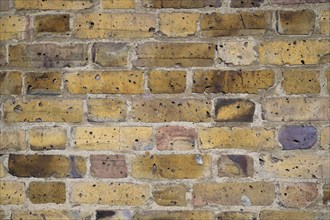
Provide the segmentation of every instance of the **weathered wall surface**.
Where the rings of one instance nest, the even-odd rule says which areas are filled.
[[[139,220],[158,219],[229,220],[328,219],[330,199],[330,100],[330,62],[330,6],[327,0],[0,0],[0,118],[0,219],[132,219]]]

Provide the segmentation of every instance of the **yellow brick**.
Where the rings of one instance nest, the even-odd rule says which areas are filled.
[[[90,219],[92,215],[93,214],[86,212],[82,211],[56,210],[49,210],[45,209],[47,210],[14,210],[12,213],[12,220],[38,220],[42,219],[53,220],[74,220],[72,219],[79,220],[83,220]]]
[[[66,84],[70,93],[78,94],[97,93],[116,94],[120,93],[125,94],[139,94],[144,92],[144,88],[143,71],[118,71],[102,72],[94,71],[92,72],[86,72],[70,73],[65,75]]]
[[[1,151],[16,150],[18,151],[27,149],[26,148],[26,144],[25,137],[26,137],[25,132],[24,130],[17,130],[1,129],[0,132],[0,149]]]
[[[169,37],[185,37],[196,34],[197,29],[197,23],[199,16],[199,14],[193,13],[162,13],[159,15],[160,21],[160,31]]]
[[[226,122],[253,122],[254,113],[255,109],[255,103],[250,100],[238,99],[218,99],[215,104],[215,121]]]
[[[63,34],[67,32],[70,32],[70,15],[68,14],[62,14],[58,15],[44,15],[36,16],[34,20],[34,30],[36,34],[42,33]]]
[[[330,91],[330,70],[328,70],[325,72],[325,76],[327,80],[327,86],[329,93]]]
[[[199,8],[208,7],[206,6],[215,7],[220,7],[221,5],[221,0],[179,0],[181,1],[173,0],[142,0],[142,3],[144,7],[151,8],[173,8],[178,9],[183,8],[181,9]]]
[[[7,63],[7,50],[5,46],[6,45],[0,45],[0,67],[5,66]]]
[[[152,146],[152,127],[76,127],[74,130],[74,144],[77,149],[88,150],[116,150],[120,151],[131,150],[141,150],[148,147]]]
[[[25,76],[26,93],[29,94],[52,94],[56,95],[61,93],[62,79],[62,74],[58,72],[45,72],[43,73],[26,73]]]
[[[315,212],[309,211],[294,211],[276,210],[262,210],[260,213],[260,220],[270,220],[274,219],[293,220],[312,220],[316,218],[316,216]]]
[[[82,100],[54,100],[41,99],[25,101],[21,99],[17,99],[14,101],[6,101],[4,108],[4,119],[8,122],[73,122],[71,123],[81,122],[83,118]]]
[[[95,122],[104,121],[125,121],[127,112],[126,101],[123,99],[117,98],[113,98],[115,99],[88,99],[88,120],[91,121],[97,121]]]
[[[297,70],[288,70],[283,72],[283,76],[282,85],[283,89],[285,90],[287,94],[298,94],[313,93],[311,94],[319,93],[320,91],[319,73],[317,71]]]
[[[261,128],[240,128],[236,127],[232,128],[224,127],[216,127],[214,128],[199,128],[198,133],[200,144],[200,149],[225,148],[229,148],[251,150],[269,150],[275,148],[275,134],[273,130]]]
[[[102,0],[101,4],[103,9],[131,9],[135,8],[135,1],[133,0]]]
[[[86,9],[92,7],[98,1],[92,0],[76,0],[72,1],[64,0],[55,0],[57,1],[51,0],[14,0],[14,4],[16,9],[23,10],[30,9],[51,10],[75,10]]]
[[[37,204],[52,203],[61,204],[65,203],[66,199],[66,194],[65,183],[61,182],[31,182],[28,189],[27,194],[29,199],[33,204]]]
[[[330,120],[330,110],[329,108],[330,104],[330,100],[327,98],[306,98],[298,97],[296,98],[271,98],[263,100],[262,104],[263,112],[263,118],[269,121],[326,121]]]
[[[0,159],[0,178],[1,178],[5,177],[7,173],[6,169],[4,165],[4,161],[2,160],[4,160],[1,156]]]
[[[322,149],[326,150],[330,150],[330,127],[325,127],[321,129],[320,140],[320,145]]]
[[[320,13],[319,18],[320,16],[319,20],[320,30],[321,34],[326,35],[330,35],[330,11],[329,9],[327,10],[322,10]]]
[[[277,14],[277,21],[278,33],[282,35],[307,35],[311,34],[314,30],[315,26],[315,14],[313,11],[307,10],[303,10],[301,11],[278,11]]]
[[[0,95],[19,95],[21,94],[22,86],[22,77],[20,72],[0,72]]]
[[[329,157],[325,156],[302,154],[295,153],[295,155],[262,155],[259,159],[261,165],[259,174],[263,177],[267,178],[268,177],[275,178],[279,177],[290,178],[296,178],[305,179],[309,178],[318,179],[326,179],[330,178],[330,170]]]
[[[321,64],[329,62],[328,51],[330,44],[329,40],[296,40],[292,41],[270,41],[262,42],[259,47],[259,59],[261,64],[265,64],[284,65],[288,64],[292,65],[311,64]]]
[[[158,219],[179,220],[187,219],[192,220],[214,220],[214,215],[212,212],[208,211],[201,211],[195,210],[197,211],[152,211],[136,213],[133,218],[133,220],[154,220]]]
[[[226,42],[220,42],[220,45],[218,49],[219,62],[223,63],[227,65],[249,65],[253,64],[257,62],[257,52],[255,51],[256,43],[252,41],[230,41]]]
[[[74,23],[74,36],[78,38],[90,38],[109,39],[107,38],[120,39],[145,38],[150,37],[154,34],[148,30],[156,27],[156,16],[153,14],[136,14],[132,13],[112,14],[86,13],[82,14],[77,14]]]
[[[144,204],[148,200],[150,192],[149,193],[150,187],[146,184],[120,183],[116,183],[84,182],[76,182],[71,184],[71,202],[74,204],[99,204],[115,206],[125,205],[130,206],[140,206]]]
[[[155,201],[158,205],[163,206],[187,206],[187,203],[186,194],[188,190],[186,186],[182,185],[158,185],[157,187],[156,185],[152,193]]]
[[[176,93],[182,93],[185,91],[186,87],[186,72],[184,71],[162,71],[154,70],[149,73],[148,82],[148,86],[151,92],[154,93],[165,93],[169,94]]]
[[[27,26],[26,28],[26,18],[23,16],[8,15],[8,16],[3,15],[1,16],[0,17],[0,41],[2,41],[14,39],[20,40],[24,38],[25,36],[25,32],[29,31]]]
[[[217,218],[220,220],[257,220],[256,215],[255,213],[245,212],[240,212],[230,211],[228,212],[224,212],[220,213],[219,217]]]
[[[29,140],[30,148],[33,150],[57,150],[64,149],[66,148],[67,140],[67,134],[66,129],[58,127],[35,127],[29,130]]]
[[[136,178],[147,179],[198,179],[212,176],[211,175],[211,158],[206,155],[147,155],[140,155],[133,158],[131,164],[131,175]]]
[[[258,182],[250,182],[238,183],[234,182],[220,183],[211,183],[213,182],[195,184],[193,187],[193,202],[194,206],[204,206],[210,204],[215,204],[227,206],[267,206],[272,204],[275,199],[275,185],[270,182],[266,182],[260,181]]]
[[[25,200],[24,183],[16,181],[0,181],[0,187],[1,191],[0,196],[0,205],[16,205],[23,204]]]

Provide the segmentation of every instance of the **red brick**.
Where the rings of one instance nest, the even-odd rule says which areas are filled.
[[[125,156],[121,155],[92,155],[90,156],[91,168],[91,175],[98,178],[123,178],[127,177],[128,173],[128,170],[125,159]]]
[[[193,150],[196,144],[197,133],[195,129],[193,128],[184,127],[180,126],[167,126],[165,127],[161,127],[157,128],[156,133],[156,140],[157,144],[156,145],[158,150]]]

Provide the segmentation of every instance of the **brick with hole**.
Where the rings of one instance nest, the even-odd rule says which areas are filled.
[[[163,126],[156,129],[156,146],[158,150],[192,150],[194,149],[196,145],[197,133],[195,129],[195,128],[186,127],[180,126]]]
[[[148,86],[151,93],[158,94],[168,94],[181,93],[185,92],[186,88],[186,75],[187,75],[185,71],[162,71],[154,70],[149,72],[148,79]]]
[[[34,31],[37,35],[48,34],[46,33],[57,34],[68,34],[69,31],[70,33],[70,15],[68,14],[59,14],[55,15],[40,15],[35,17],[34,20]]]
[[[25,24],[28,23],[30,18],[29,17],[14,15],[1,15],[0,18],[0,27],[1,25],[0,34],[0,41],[14,40],[21,40],[25,38],[25,36],[29,30],[27,25]]]
[[[215,8],[221,7],[221,0],[178,0],[180,1],[172,0],[142,0],[142,4],[144,7],[151,8],[159,8],[157,9],[164,8],[184,9],[198,8],[211,7],[217,7]]]
[[[126,100],[125,100],[121,98],[114,98],[110,99],[88,99],[87,101],[88,115],[88,121],[95,122],[99,122],[118,121],[125,121],[127,113],[127,109]]]
[[[155,185],[154,190],[153,189],[152,194],[156,203],[161,206],[187,206],[188,202],[187,204],[186,194],[188,191],[187,187],[184,185]]]
[[[127,43],[95,43],[93,46],[92,50],[93,62],[103,67],[124,67],[128,65],[128,58],[130,50],[130,48]]]
[[[319,19],[320,31],[322,35],[330,35],[330,10],[321,10],[320,12]]]
[[[8,72],[0,72],[0,95],[21,95],[22,91],[22,73],[17,71],[10,71]]]
[[[317,131],[315,127],[311,126],[305,126],[293,125],[291,126],[285,126],[281,127],[278,133],[278,138],[280,143],[281,143],[284,150],[310,149],[316,144],[317,140]]]
[[[218,167],[218,176],[221,177],[234,177],[238,178],[245,177],[253,177],[254,173],[254,162],[252,157],[245,155],[235,155],[232,154],[228,155],[221,155],[219,158],[217,163]]]
[[[27,196],[32,203],[35,204],[42,204],[51,203],[60,204],[64,204],[66,200],[66,192],[65,183],[63,182],[38,182],[34,181],[29,184],[29,186],[27,192]]]
[[[282,35],[308,35],[312,33],[314,31],[315,27],[315,18],[316,16],[314,12],[310,10],[303,10],[301,11],[278,11],[277,14],[277,32]]]
[[[25,73],[25,76],[26,94],[37,95],[57,95],[61,94],[62,80],[62,74],[59,72],[44,72],[40,73],[36,72]]]
[[[126,163],[126,160],[124,155],[91,155],[90,157],[91,169],[91,174],[93,177],[102,178],[126,178],[128,175],[128,167]]]
[[[0,196],[0,205],[19,205],[24,203],[26,198],[25,191],[25,183],[18,181],[7,181],[1,180],[0,183],[0,187],[1,191]]]
[[[66,149],[67,141],[67,131],[65,128],[59,127],[34,127],[29,130],[29,143],[31,150],[37,151],[50,150],[62,150]]]
[[[235,8],[251,8],[260,7],[264,2],[264,0],[243,0],[245,1],[239,0],[231,0],[230,7]]]
[[[284,90],[287,94],[318,94],[321,90],[321,88],[319,78],[319,73],[318,71],[314,71],[299,69],[295,69],[291,70],[287,70],[283,72],[283,79],[281,83],[282,86]]]
[[[222,122],[253,122],[254,113],[255,109],[255,104],[254,102],[250,100],[236,99],[217,99],[215,103],[215,121]]]

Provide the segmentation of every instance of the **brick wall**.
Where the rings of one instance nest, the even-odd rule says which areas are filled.
[[[1,13],[0,20],[0,151],[0,219],[100,219],[122,219],[149,220],[153,219],[194,220],[325,220],[330,218],[330,122],[330,68],[330,6],[327,0],[0,0]]]

